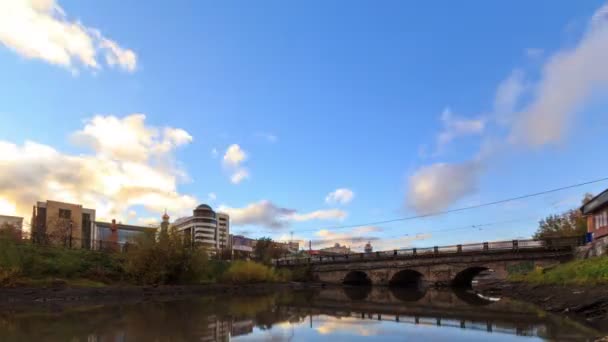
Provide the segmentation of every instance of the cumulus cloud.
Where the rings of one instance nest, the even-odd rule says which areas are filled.
[[[476,191],[481,170],[483,169],[483,162],[476,160],[458,164],[438,163],[423,167],[419,169],[409,178],[408,205],[419,214],[424,214],[431,213],[443,210],[456,201]]]
[[[347,188],[339,188],[332,192],[327,195],[325,199],[326,203],[331,204],[346,204],[351,202],[354,197],[354,192],[351,190]]]
[[[278,206],[267,200],[263,200],[258,202],[252,203],[242,208],[233,208],[226,206],[220,206],[219,211],[224,212],[229,214],[233,225],[256,225],[276,229],[287,227],[293,222],[301,222],[315,220],[341,220],[348,216],[346,212],[334,209],[330,210],[320,210],[307,213],[298,213],[295,209],[291,209]]]
[[[456,138],[458,137],[470,135],[477,135],[483,133],[486,123],[483,118],[468,119],[455,116],[452,112],[450,108],[445,108],[441,115],[441,120],[443,128],[437,138],[437,145],[439,150]]]
[[[543,68],[541,80],[534,86],[533,98],[530,102],[517,117],[513,127],[511,139],[516,142],[532,146],[539,146],[559,142],[566,134],[574,115],[583,107],[588,99],[599,92],[606,95],[608,91],[608,18],[608,4],[602,7],[593,15],[588,30],[576,46],[558,52],[549,57]]]
[[[231,172],[230,180],[234,184],[238,184],[245,179],[249,178],[249,173],[247,169],[242,164],[247,160],[248,156],[246,152],[237,144],[233,144],[228,147],[225,153],[223,159],[223,166]]]
[[[65,12],[55,0],[0,0],[0,43],[25,57],[38,59],[76,71],[78,65],[97,70],[102,68],[98,56],[102,54],[106,64],[110,67],[118,67],[129,72],[135,71],[137,64],[137,55],[132,50],[121,47],[118,43],[102,35],[98,29],[85,26],[80,21],[70,20]]]
[[[91,152],[79,155],[63,153],[50,146],[30,141],[20,145],[0,140],[0,200],[14,205],[17,213],[27,217],[31,212],[31,206],[38,200],[56,200],[82,204],[86,207],[97,208],[97,216],[102,219],[116,218],[125,221],[132,217],[133,207],[142,207],[150,212],[159,213],[166,209],[177,215],[189,212],[197,203],[196,198],[178,192],[177,185],[184,172],[171,163],[173,150],[191,140],[189,135],[176,129],[159,129],[144,125],[145,115],[135,114],[122,118],[111,116],[97,116],[86,122],[85,127],[74,134],[74,141],[84,147],[90,148]]]

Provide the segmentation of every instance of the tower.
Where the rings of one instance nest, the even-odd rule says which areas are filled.
[[[169,227],[170,223],[169,222],[170,217],[165,210],[164,214],[163,214],[161,223],[160,228],[160,235],[161,237],[165,237],[168,235]]]

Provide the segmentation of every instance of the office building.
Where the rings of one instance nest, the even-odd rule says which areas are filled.
[[[40,201],[33,207],[31,232],[33,241],[69,245],[70,247],[83,248],[91,248],[91,241],[93,225],[95,221],[95,210],[85,208],[81,205],[55,201],[50,201],[42,202]]]

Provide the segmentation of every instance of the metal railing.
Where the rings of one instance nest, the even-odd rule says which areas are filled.
[[[535,240],[533,239],[488,242],[419,248],[398,249],[386,251],[382,251],[367,253],[360,253],[337,255],[324,255],[305,257],[289,257],[272,260],[276,266],[281,266],[341,262],[349,262],[365,260],[390,259],[399,259],[447,256],[465,254],[479,254],[510,251],[516,252],[522,250],[549,250],[566,249],[584,245],[585,241],[585,236],[573,236],[571,237],[565,237]]]

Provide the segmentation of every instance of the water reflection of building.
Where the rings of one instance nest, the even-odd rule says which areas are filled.
[[[207,317],[207,321],[206,328],[201,334],[199,341],[207,341],[211,342],[222,341],[230,341],[230,336],[232,321],[225,319],[220,319],[218,316],[212,315]]]
[[[242,320],[238,321],[232,321],[231,336],[234,337],[249,334],[253,332],[254,324],[253,320]]]

